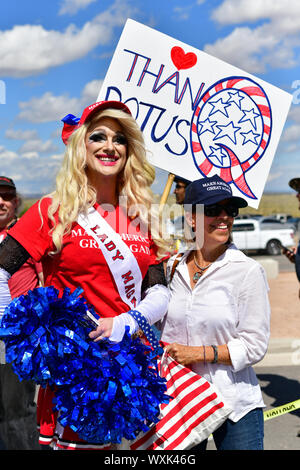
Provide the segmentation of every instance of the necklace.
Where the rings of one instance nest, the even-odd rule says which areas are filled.
[[[193,279],[194,282],[196,283],[202,275],[205,270],[209,268],[212,264],[213,263],[211,263],[204,267],[201,267],[197,262],[195,256],[195,252],[194,255],[193,260],[196,266],[200,271],[198,271],[194,274]]]

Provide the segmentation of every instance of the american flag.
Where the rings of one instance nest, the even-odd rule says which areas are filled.
[[[167,392],[172,398],[168,404],[161,405],[160,421],[155,424],[145,433],[139,436],[130,446],[130,450],[180,450],[189,449],[204,440],[225,421],[231,411],[224,403],[219,391],[205,379],[192,371],[190,369],[179,364],[168,355],[164,355],[159,364],[161,371],[161,375],[167,379]]]

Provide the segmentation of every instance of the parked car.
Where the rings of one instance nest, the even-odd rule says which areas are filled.
[[[260,221],[262,228],[275,229],[279,227],[280,228],[290,228],[294,230],[295,233],[298,229],[298,227],[297,223],[292,219],[287,219],[286,223],[281,217],[281,219],[276,217],[277,216],[262,216],[258,218],[256,216],[256,219]]]
[[[298,217],[288,217],[287,219],[287,223],[292,226],[295,227],[295,231],[298,232],[300,231],[300,218]]]
[[[290,247],[295,244],[294,235],[294,229],[287,227],[279,221],[274,223],[275,219],[262,218],[258,219],[245,219],[235,220],[232,233],[233,241],[238,248],[243,251],[253,250],[257,251],[264,250],[270,255],[279,255],[282,251],[282,246]]]

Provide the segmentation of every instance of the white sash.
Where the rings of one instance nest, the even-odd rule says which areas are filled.
[[[120,296],[124,303],[128,305],[129,309],[134,309],[139,303],[141,299],[141,295],[142,275],[137,260],[129,248],[121,238],[97,211],[93,206],[88,211],[88,215],[80,214],[77,221],[80,226],[87,232],[87,234],[94,238],[102,252],[114,279]]]

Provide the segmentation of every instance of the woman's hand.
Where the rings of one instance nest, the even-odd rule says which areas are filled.
[[[110,337],[112,332],[113,324],[113,318],[101,318],[98,322],[99,326],[94,330],[89,333],[89,337],[95,341],[96,342]]]
[[[212,346],[191,346],[183,345],[176,343],[172,343],[165,347],[165,350],[168,354],[179,363],[185,366],[200,362],[212,363],[214,360],[214,351]],[[217,345],[218,357],[217,363],[227,365],[232,365],[230,354],[227,345],[223,344],[224,345]],[[300,296],[300,290],[299,293]]]
[[[187,365],[202,361],[203,361],[203,349],[202,347],[182,345],[177,343],[172,343],[165,347],[165,351],[174,359],[179,363],[183,365]]]

